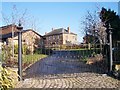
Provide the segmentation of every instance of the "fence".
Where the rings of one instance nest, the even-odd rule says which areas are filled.
[[[100,45],[99,44],[93,45],[92,44],[90,48],[89,45],[85,44],[82,44],[78,46],[77,45],[69,46],[69,49],[68,46],[64,46],[64,48],[52,47],[46,47],[46,49],[50,52],[49,50],[52,50],[52,54],[48,55],[48,57],[43,60],[41,60],[41,61],[34,64],[28,69],[27,68],[26,73],[29,73],[31,75],[38,75],[39,73],[39,76],[44,76],[45,78],[45,75],[51,75],[60,76],[57,74],[69,74],[88,72],[104,73],[108,70],[107,69],[105,65],[107,63],[103,62],[107,60],[101,61],[99,58],[98,62],[97,61],[98,57],[95,56],[99,56],[103,51],[103,49],[100,49]],[[90,65],[86,64],[89,59],[92,59],[90,60],[96,63],[92,65]],[[100,60],[100,63],[99,61]]]

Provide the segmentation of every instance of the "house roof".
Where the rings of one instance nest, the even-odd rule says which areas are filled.
[[[44,37],[37,32],[31,29],[26,29],[28,30],[23,30],[22,33],[24,33],[30,31],[34,32],[35,33],[41,37]]]
[[[6,26],[0,27],[0,35],[3,35],[8,34],[12,32],[12,28],[14,32],[17,32],[18,30],[16,27],[18,26],[14,25],[11,24]]]
[[[12,36],[12,25],[8,25],[6,26],[0,27],[0,37],[2,37],[2,39],[11,38]],[[14,37],[18,35],[18,30],[16,25],[13,25]],[[42,37],[40,34],[35,31],[31,29],[29,29],[21,31],[24,33],[30,31],[32,31],[41,37]]]
[[[48,33],[43,36],[47,36],[56,35],[63,34],[69,34],[68,30],[67,30],[63,28],[58,28],[60,29],[55,29]],[[70,32],[70,34],[72,34],[77,35],[77,34]]]

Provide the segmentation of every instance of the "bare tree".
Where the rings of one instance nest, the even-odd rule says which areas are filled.
[[[100,44],[101,44],[105,45],[107,42],[107,36],[106,29],[101,21],[99,24],[98,22],[97,29],[97,36],[99,40]]]
[[[4,24],[9,25],[9,24],[13,24],[15,25],[18,24],[19,20],[21,21],[22,25],[25,25],[26,18],[29,18],[27,17],[27,9],[24,10],[21,10],[21,11],[17,9],[16,5],[13,5],[12,10],[11,10],[11,15],[6,15],[5,13],[2,12],[2,20],[3,20]],[[21,12],[22,11],[22,12]]]
[[[102,22],[100,21],[99,14],[98,12],[94,11],[94,13],[92,13],[88,11],[86,17],[85,15],[85,19],[86,20],[82,21],[83,27],[83,31],[85,35],[90,35],[94,37],[97,37],[100,43],[101,44],[105,44],[106,42],[106,28],[104,27]],[[92,44],[93,43],[96,43],[97,40],[93,40]]]
[[[88,39],[89,43],[90,43],[94,44],[99,41],[100,45],[100,49],[102,50],[102,45],[105,45],[107,41],[107,36],[106,29],[100,19],[99,14],[97,11],[95,11],[92,13],[88,11],[86,17],[85,15],[85,19],[86,20],[82,21],[83,27],[83,31],[86,37],[87,37],[87,35],[91,36],[92,38],[92,39],[90,42]]]
[[[27,9],[26,9],[22,12],[18,12],[18,10],[16,6],[17,5],[13,5],[12,9],[11,14],[10,16],[6,15],[4,14],[6,13],[2,13],[3,15],[2,14],[2,19],[5,25],[6,24],[7,25],[12,24],[12,29],[11,27],[12,31],[12,55],[14,59],[14,39],[13,41],[14,33],[14,28],[15,30],[14,25],[17,25],[20,20],[21,22],[21,23],[24,27],[25,23],[26,20],[24,19],[26,19],[27,11]]]
[[[27,10],[27,9],[22,10],[18,10],[17,6],[15,5],[14,4],[11,11],[11,15],[7,16],[9,15],[5,15],[5,13],[2,13],[3,15],[2,19],[5,24],[7,25],[12,24],[12,53],[13,59],[14,57],[14,39],[13,41],[14,33],[14,26],[13,28],[14,25],[18,25],[19,21],[20,21],[22,25],[24,28],[24,29],[29,28],[36,31],[37,30],[38,30],[40,25],[37,25],[39,22],[40,24],[39,19],[35,19],[35,17],[29,14]],[[32,43],[31,46],[33,46]]]

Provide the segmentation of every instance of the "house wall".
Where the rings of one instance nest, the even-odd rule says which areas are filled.
[[[76,44],[74,43],[77,42],[77,35],[73,34],[58,34],[60,35],[56,35],[46,36],[45,45],[47,47],[51,47],[63,45],[66,45],[70,43],[72,44]]]
[[[48,46],[51,47],[55,45],[62,45],[63,43],[63,39],[62,34],[58,34],[60,35],[56,35],[46,36],[46,38],[45,42],[46,42],[45,44],[48,48]]]
[[[28,46],[28,50],[29,48],[31,52],[32,51],[33,52],[35,48],[42,47],[43,45],[43,41],[42,37],[41,37],[34,32],[32,31],[28,31],[24,33],[22,33],[22,44],[24,44]],[[17,45],[18,43],[18,36],[17,36],[13,38],[14,45]],[[12,44],[12,38],[8,38],[8,44]]]
[[[75,44],[76,41],[77,43],[77,35],[73,34],[63,34],[63,44],[67,44],[72,43],[70,44]]]

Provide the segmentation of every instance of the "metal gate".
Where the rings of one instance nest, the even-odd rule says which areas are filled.
[[[32,53],[27,53],[26,45],[25,47],[23,44],[23,51],[24,51],[22,55],[22,63],[23,77],[29,77],[38,76],[43,78],[58,77],[66,77],[73,76],[72,74],[78,75],[76,74],[87,72],[102,73],[106,73],[108,69],[107,65],[107,61],[105,57],[101,58],[104,60],[99,60],[100,57],[95,57],[98,56],[101,54],[103,54],[105,55],[103,48],[101,50],[99,44],[92,45],[86,44],[79,44],[81,45],[64,46],[66,45],[59,47],[56,46],[52,47],[41,47],[37,49]],[[14,58],[11,58],[11,60],[8,59],[10,59],[9,56],[7,60],[6,56],[7,56],[5,52],[3,59],[5,56],[6,61],[3,61],[12,67],[17,68],[18,66],[18,60],[17,51],[15,51],[15,54]],[[114,61],[115,63],[118,59],[119,57],[118,53],[119,51],[116,47],[114,54],[114,58],[115,57]],[[6,52],[7,50],[7,54],[9,54],[8,52],[10,47],[5,45],[3,48],[4,48]],[[15,47],[15,50],[17,50],[19,48]],[[117,44],[119,47],[120,43]]]
[[[88,44],[80,44],[82,45],[77,46],[79,45],[68,46],[64,46],[64,48],[52,47],[47,47],[43,49],[42,48],[42,53],[45,54],[47,54],[47,57],[39,60],[30,66],[25,69],[24,72],[26,74],[25,77],[31,77],[35,76],[36,77],[38,76],[43,78],[58,77],[68,77],[72,75],[73,74],[75,74],[87,72],[101,73],[105,73],[107,72],[106,61],[107,60],[103,60],[105,58],[102,58],[102,60],[99,59],[101,57],[96,57],[98,56],[102,53],[102,49],[100,49],[100,45],[99,44],[93,45],[92,44],[90,48]]]
[[[116,41],[113,45],[114,45],[113,52],[113,64],[120,64],[120,41]]]

